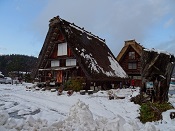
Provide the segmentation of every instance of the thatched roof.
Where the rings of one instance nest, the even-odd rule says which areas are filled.
[[[124,55],[127,51],[129,47],[133,48],[141,57],[141,53],[144,48],[143,46],[142,46],[134,40],[127,40],[129,41],[125,41],[125,45],[124,46],[121,50],[116,59],[118,60],[116,61],[120,61],[122,57],[123,55],[124,57]]]
[[[105,43],[105,41],[97,36],[94,35],[89,32],[85,31],[84,29],[79,27],[74,24],[70,23],[69,22],[58,17],[54,17],[54,18],[50,20],[50,25],[47,37],[46,38],[45,42],[39,56],[38,70],[41,66],[44,60],[44,56],[43,56],[47,50],[47,48],[46,48],[51,41],[52,45],[53,46],[57,45],[53,41],[51,35],[54,33],[49,33],[50,30],[54,30],[54,28],[58,28],[59,32],[63,34],[64,38],[64,41],[67,42],[68,46],[72,51],[79,65],[82,69],[86,76],[88,80],[101,81],[106,80],[110,81],[116,80],[121,78],[125,78],[128,76],[125,72],[115,59],[114,55],[112,53]],[[49,52],[52,52],[53,48],[52,50]],[[48,56],[49,58],[49,53]]]

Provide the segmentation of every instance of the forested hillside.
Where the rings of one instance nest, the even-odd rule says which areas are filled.
[[[4,55],[0,56],[0,71],[6,76],[8,76],[8,72],[13,71],[18,71],[31,72],[34,67],[35,67],[37,59],[36,57],[23,55],[17,55],[11,54],[13,55]]]

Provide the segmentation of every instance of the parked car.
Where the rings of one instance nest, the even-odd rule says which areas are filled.
[[[5,83],[6,79],[4,77],[0,77],[0,82],[1,84]]]
[[[12,79],[9,77],[1,77],[0,79],[0,83],[3,84],[12,84]]]
[[[12,78],[8,77],[5,77],[5,84],[12,84]]]

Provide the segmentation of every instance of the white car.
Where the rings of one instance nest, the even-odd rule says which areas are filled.
[[[5,77],[5,84],[12,84],[12,79],[9,77]]]
[[[4,77],[0,78],[0,83],[3,84],[11,84],[12,83],[12,79],[9,77]]]
[[[0,78],[0,83],[3,84],[4,84],[6,80],[3,76],[3,78]]]

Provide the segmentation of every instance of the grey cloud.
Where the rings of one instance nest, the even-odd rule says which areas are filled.
[[[44,39],[48,29],[49,20],[53,17],[58,15],[62,18],[74,23],[79,26],[82,27],[96,35],[106,40],[107,44],[114,54],[116,56],[121,49],[125,40],[132,39],[136,39],[139,43],[143,42],[150,31],[159,21],[163,19],[165,15],[172,11],[172,4],[173,0],[163,1],[165,0],[149,0],[145,1],[125,0],[95,0],[97,1],[89,0],[88,1],[82,0],[73,0],[75,1],[67,0],[62,1],[60,0],[49,0],[47,5],[35,21],[33,27],[39,31],[43,39]]]
[[[169,52],[170,53],[175,55],[175,36],[174,38],[168,41],[160,43],[158,46],[155,47],[158,49],[165,50]]]

